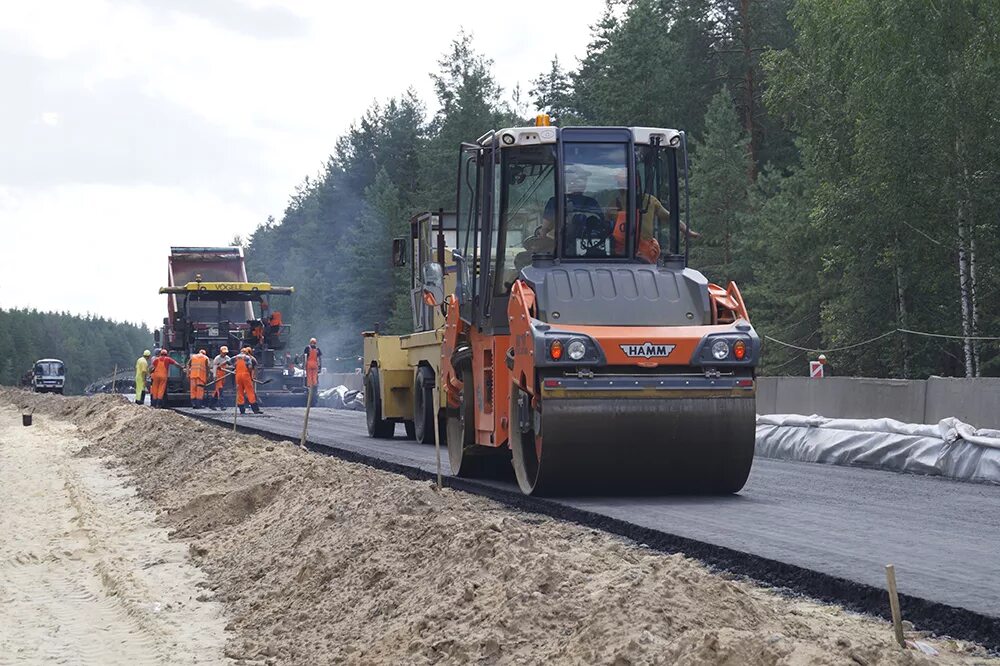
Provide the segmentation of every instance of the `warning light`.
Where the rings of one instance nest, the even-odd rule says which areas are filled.
[[[549,353],[551,358],[556,361],[560,360],[563,354],[563,346],[560,340],[556,340],[551,343],[549,350]]]
[[[535,127],[551,126],[551,120],[549,115],[543,113],[537,115],[535,121]]]
[[[746,346],[744,341],[739,340],[734,343],[733,350],[734,355],[737,360],[744,360],[746,353]]]

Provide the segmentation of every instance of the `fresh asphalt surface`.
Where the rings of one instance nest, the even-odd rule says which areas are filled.
[[[1000,487],[876,470],[756,458],[748,484],[740,494],[727,497],[678,497],[556,498],[554,503],[624,521],[639,527],[789,565],[880,589],[885,587],[885,564],[895,563],[900,594],[969,611],[985,619],[988,628],[979,640],[994,642],[985,636],[1000,628]],[[308,442],[433,473],[436,469],[435,447],[402,438],[402,426],[397,426],[397,439],[378,440],[367,437],[364,413],[313,408],[310,414]],[[240,416],[239,426],[297,440],[301,437],[304,408],[274,408],[259,416]],[[232,423],[233,413],[179,411]],[[508,490],[517,490],[512,473],[510,481],[484,483]],[[450,473],[446,449],[441,450],[442,473]]]

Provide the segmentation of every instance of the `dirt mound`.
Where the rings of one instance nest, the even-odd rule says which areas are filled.
[[[887,624],[805,600],[789,599],[750,584],[725,578],[682,556],[660,554],[606,534],[543,517],[516,512],[488,500],[300,450],[296,446],[233,433],[168,412],[153,411],[112,398],[60,399],[7,391],[0,398],[32,404],[41,412],[71,418],[101,452],[115,454],[137,480],[138,490],[166,509],[160,517],[180,536],[191,537],[191,552],[212,579],[219,600],[225,601],[233,635],[227,654],[237,659],[287,664],[346,663],[467,663],[752,664],[865,664],[972,663],[982,661],[960,651],[975,648],[954,644],[933,660],[895,647]]]

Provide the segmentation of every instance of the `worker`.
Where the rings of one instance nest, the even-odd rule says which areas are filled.
[[[636,253],[636,257],[648,263],[656,263],[660,253],[659,243],[655,236],[655,224],[658,220],[664,227],[670,224],[670,213],[654,195],[645,192],[641,197],[637,214],[640,233]],[[618,179],[619,192],[615,202],[618,209],[613,235],[616,254],[624,254],[627,190],[625,186],[626,177],[622,174]],[[684,221],[679,221],[679,231],[681,235],[688,234],[691,239],[701,238],[701,234],[692,230],[690,232]]]
[[[318,348],[316,338],[311,338],[308,345],[305,349],[303,354],[306,372],[306,388],[318,387],[318,378],[322,365],[322,351]]]
[[[564,202],[565,223],[562,227],[564,256],[586,256],[588,250],[584,246],[592,233],[598,239],[602,234],[606,238],[611,226],[605,218],[604,211],[600,204],[587,189],[590,173],[588,166],[577,164],[567,166],[565,170],[566,184],[566,192]],[[533,251],[540,252],[551,252],[554,248],[554,241],[556,222],[556,196],[549,198],[544,209],[542,225],[536,232],[535,243],[541,248]],[[597,229],[590,229],[591,225],[597,225]]]
[[[151,406],[158,408],[166,406],[166,396],[170,365],[181,367],[174,359],[169,356],[167,349],[160,349],[160,355],[153,360],[150,371],[152,377],[151,396]]]
[[[232,373],[231,369],[232,361],[228,354],[228,346],[221,346],[218,355],[211,360],[211,369],[214,380],[214,384],[212,398],[209,405],[210,409],[216,410],[222,408],[223,394],[227,378]]]
[[[205,385],[208,381],[209,365],[210,361],[204,349],[201,349],[190,357],[187,364],[190,386],[190,396],[192,408],[196,409],[200,409],[204,407]]]
[[[257,362],[250,347],[244,347],[233,360],[235,371],[236,395],[236,402],[241,414],[245,413],[247,403],[255,414],[260,414],[261,410],[257,404],[256,394],[254,388],[255,373]]]
[[[135,369],[135,404],[144,404],[146,391],[146,384],[149,377],[149,360],[152,354],[148,349],[143,352],[142,356],[137,359]]]

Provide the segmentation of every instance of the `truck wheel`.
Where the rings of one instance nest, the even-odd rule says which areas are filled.
[[[377,368],[372,367],[365,380],[365,396],[366,418],[369,437],[384,439],[392,438],[394,434],[395,424],[382,418],[382,405],[380,393],[380,383]]]
[[[413,421],[415,438],[418,442],[425,444],[434,444],[435,421],[433,407],[433,392],[435,385],[434,372],[426,366],[422,366],[417,369],[414,385],[414,417]]]
[[[406,438],[411,440],[416,439],[416,433],[415,426],[414,422],[410,420],[403,421]]]

